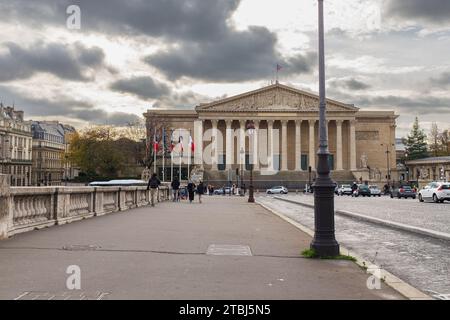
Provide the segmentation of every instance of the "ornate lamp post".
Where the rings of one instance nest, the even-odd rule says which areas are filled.
[[[249,163],[250,172],[250,176],[249,195],[248,202],[253,203],[255,202],[254,196],[253,177],[253,168],[254,166],[253,161],[256,159],[254,154],[252,152],[252,160],[250,164]],[[247,131],[250,137],[252,138],[254,133],[255,133],[255,127],[253,121],[249,121],[247,125]]]
[[[317,177],[314,186],[315,234],[310,246],[319,256],[335,256],[339,254],[339,245],[335,238],[334,211],[334,195],[335,183],[330,177],[328,141],[326,115],[325,80],[324,30],[323,15],[323,0],[318,0],[319,22],[319,117],[319,139],[320,141],[318,154]]]

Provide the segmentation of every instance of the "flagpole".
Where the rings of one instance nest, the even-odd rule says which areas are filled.
[[[182,153],[183,155],[182,151],[182,147],[183,143],[182,142],[181,129],[179,129],[179,142],[181,142],[179,157],[179,180],[181,183],[182,177],[181,173],[181,169]],[[180,139],[181,137],[181,141]]]
[[[173,139],[172,141],[173,137],[173,131],[172,129],[171,138],[171,180],[173,180]]]
[[[163,131],[162,144],[162,175],[162,179],[164,183],[165,179],[165,128],[163,128],[162,131]]]
[[[154,160],[154,172],[156,175],[156,149],[155,151],[156,147],[155,149],[156,137],[156,133],[155,131],[154,138],[153,146]]]

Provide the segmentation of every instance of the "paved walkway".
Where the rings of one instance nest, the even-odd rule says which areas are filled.
[[[144,207],[24,234],[0,242],[0,299],[25,298],[91,298],[100,297],[112,299],[403,299],[400,295],[383,284],[381,290],[369,290],[366,286],[367,274],[354,263],[347,261],[313,260],[300,257],[300,251],[309,247],[310,237],[258,205],[246,203],[244,198],[206,197],[203,204],[175,203],[163,203],[154,208]],[[250,247],[253,256],[219,255],[206,254],[208,247],[214,245],[245,245]],[[81,269],[81,290],[68,292],[66,285],[66,268],[70,265],[78,265]]]

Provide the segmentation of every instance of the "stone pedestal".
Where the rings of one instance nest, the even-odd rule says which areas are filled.
[[[9,226],[12,222],[12,213],[10,209],[11,204],[10,201],[10,185],[9,183],[10,179],[9,175],[4,175],[0,174],[0,239],[8,238],[8,232]]]

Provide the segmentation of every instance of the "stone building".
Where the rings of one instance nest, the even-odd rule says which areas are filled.
[[[73,127],[62,124],[57,121],[30,121],[33,135],[33,172],[32,179],[33,185],[60,185],[68,176],[73,174],[70,164],[65,160],[65,154],[68,148],[67,138],[70,133],[76,131]]]
[[[276,83],[262,88],[209,103],[201,104],[190,110],[162,109],[150,109],[143,115],[146,119],[148,139],[153,142],[152,127],[154,123],[163,122],[167,132],[171,134],[170,140],[177,142],[183,141],[185,151],[181,153],[175,146],[174,151],[175,156],[165,158],[165,177],[170,178],[171,158],[176,159],[175,172],[181,167],[182,177],[187,178],[188,162],[191,170],[201,170],[205,181],[220,185],[236,181],[236,175],[242,172],[248,181],[248,170],[253,166],[255,186],[260,187],[281,183],[291,188],[300,187],[310,180],[314,179],[317,160],[319,115],[318,110],[318,96],[314,94]],[[397,117],[393,111],[371,111],[361,110],[353,105],[327,99],[327,122],[330,156],[329,161],[334,179],[340,182],[359,180],[381,181],[396,171],[395,134],[395,121]],[[162,161],[160,153],[157,159],[157,170],[161,177]],[[190,153],[188,145],[190,135],[195,145],[194,151]]]
[[[31,181],[32,157],[32,137],[30,125],[24,121],[24,111],[15,110],[14,107],[4,106],[0,102],[0,174],[10,174],[10,182],[12,186],[29,186]]]
[[[450,181],[450,156],[443,156],[441,157],[431,157],[420,159],[406,161],[406,165],[408,170],[409,176],[409,180],[414,181],[418,181],[420,185],[428,183],[432,181]]]

